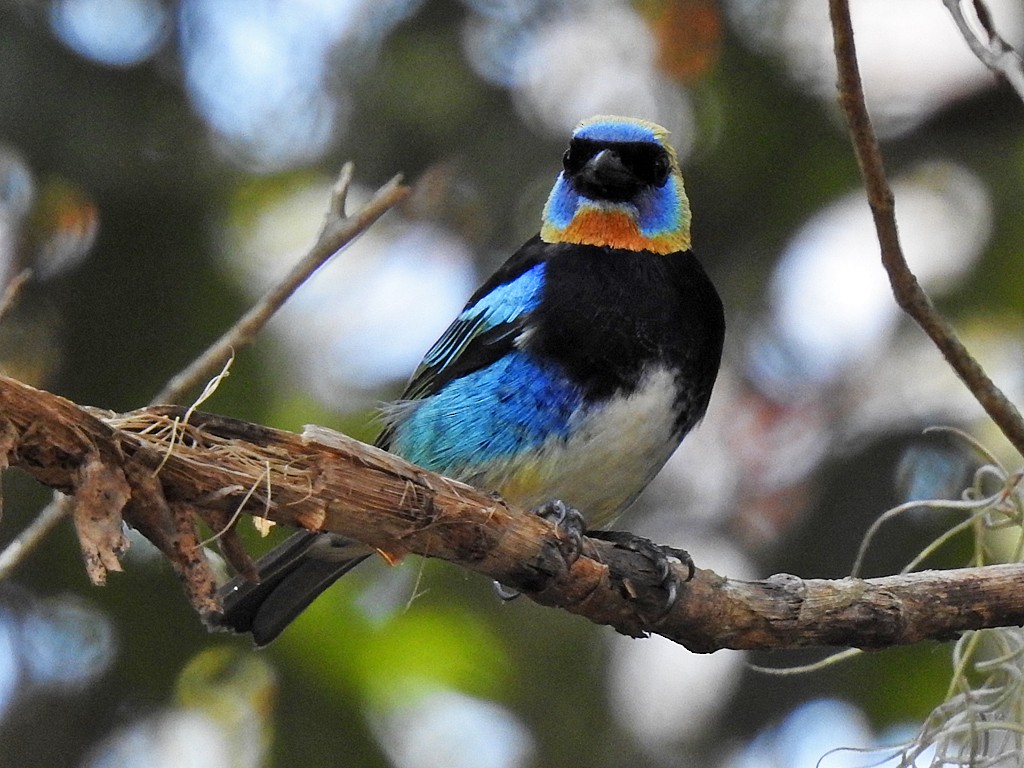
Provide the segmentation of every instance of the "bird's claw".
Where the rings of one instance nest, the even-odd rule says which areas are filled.
[[[647,539],[625,531],[614,531],[600,530],[587,532],[589,537],[610,542],[616,547],[638,553],[651,563],[658,578],[658,585],[666,591],[666,598],[661,612],[662,616],[673,607],[678,598],[680,581],[673,566],[679,564],[687,567],[687,576],[683,581],[690,581],[695,576],[695,565],[689,553],[681,549],[656,544]]]
[[[531,510],[532,513],[554,524],[560,535],[567,544],[563,551],[567,566],[571,566],[579,557],[582,552],[584,536],[586,532],[585,520],[579,511],[560,500],[554,499]]]
[[[499,599],[505,602],[509,602],[517,598],[522,594],[518,590],[507,587],[500,582],[496,580],[492,582],[495,593]]]
[[[581,556],[586,528],[584,519],[579,511],[560,500],[554,499],[531,510],[532,513],[554,524],[564,544],[560,549],[568,569]],[[520,592],[495,581],[494,588],[497,595],[503,601],[511,601],[519,596]]]

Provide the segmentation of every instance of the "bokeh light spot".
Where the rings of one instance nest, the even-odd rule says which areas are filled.
[[[534,750],[532,738],[523,724],[510,712],[500,705],[452,691],[440,690],[422,694],[413,702],[391,710],[375,721],[374,726],[383,747],[397,768],[517,768],[528,765]]]
[[[996,83],[996,78],[971,52],[942,4],[928,0],[855,0],[850,6],[866,100],[877,132],[883,137],[895,137],[912,130],[946,104]],[[782,56],[793,80],[835,109],[835,64],[827,4],[818,0],[731,0],[725,6],[736,30],[754,49]],[[1013,45],[1019,46],[1024,39],[1024,20],[1018,0],[988,0],[987,5],[997,29]]]
[[[770,285],[776,335],[755,354],[754,374],[767,382],[778,374],[792,385],[794,377],[822,383],[839,374],[846,366],[874,352],[887,339],[900,315],[878,255],[878,246],[870,211],[859,190],[823,208],[798,231],[784,250]],[[988,192],[981,180],[965,167],[945,162],[929,162],[894,181],[893,186],[899,216],[901,242],[908,262],[926,288],[938,294],[955,286],[979,258],[991,235],[993,218]]]
[[[80,55],[109,66],[128,67],[141,63],[156,53],[168,36],[169,28],[168,12],[159,0],[57,0],[51,6],[50,20],[53,31],[62,42]]]
[[[81,690],[106,671],[116,656],[117,644],[113,626],[105,616],[78,598],[69,595],[39,602],[23,621],[21,629],[24,647],[31,650],[24,655],[27,672],[34,683],[70,690]]]
[[[21,671],[17,649],[16,637],[17,633],[17,618],[13,612],[0,605],[0,721],[1,723],[16,694],[21,676]]]

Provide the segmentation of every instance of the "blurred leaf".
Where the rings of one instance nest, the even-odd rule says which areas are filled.
[[[710,0],[638,0],[635,4],[651,26],[653,36],[658,48],[658,62],[661,70],[683,83],[691,82],[706,74],[717,64],[723,41],[723,26],[719,4]]]
[[[233,764],[238,767],[263,765],[272,738],[274,706],[276,695],[276,674],[265,657],[227,646],[220,646],[205,650],[195,655],[182,669],[176,684],[176,698],[180,706],[199,711],[220,726],[232,745]]]
[[[479,617],[460,606],[421,605],[415,601],[406,609],[381,622],[370,620],[351,603],[352,590],[337,586],[310,607],[281,638],[280,643],[325,684],[332,685],[342,696],[355,689],[361,700],[372,706],[386,706],[419,690],[446,687],[481,696],[495,696],[507,685],[509,678],[508,660],[501,639],[494,635]]]

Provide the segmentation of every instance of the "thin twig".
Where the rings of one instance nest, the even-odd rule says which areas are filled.
[[[270,318],[293,293],[303,283],[334,254],[361,234],[387,211],[406,197],[410,190],[401,184],[401,175],[396,176],[378,190],[371,199],[353,216],[344,216],[344,203],[352,175],[352,163],[346,163],[333,190],[326,219],[317,241],[307,253],[276,286],[272,287],[245,315],[184,370],[174,376],[152,400],[153,404],[178,402],[186,392],[202,383],[217,371],[231,355],[250,343]]]
[[[175,375],[151,402],[156,403],[177,402],[190,390],[212,377],[236,351],[249,344],[274,313],[300,285],[334,254],[361,234],[388,210],[407,196],[409,189],[401,185],[401,176],[396,176],[378,190],[367,204],[351,217],[345,215],[345,201],[352,178],[353,168],[351,163],[345,163],[333,188],[324,223],[315,244],[280,283],[267,292],[239,321],[184,370]],[[67,499],[56,494],[54,499],[27,528],[0,552],[0,580],[5,579],[69,512],[70,505]],[[0,318],[8,308],[29,275],[27,270],[16,277],[0,299]]]
[[[1024,455],[1024,420],[1018,410],[994,383],[960,340],[952,326],[939,313],[907,264],[898,237],[893,194],[887,180],[879,146],[866,108],[857,59],[848,0],[829,0],[838,73],[838,100],[845,114],[873,217],[880,246],[882,263],[886,269],[897,304],[920,325],[979,403],[1020,454]]]
[[[8,544],[0,553],[0,581],[9,577],[26,556],[30,552],[71,512],[72,498],[55,493],[53,499],[40,511],[39,515]]]
[[[69,513],[71,508],[70,499],[58,493],[54,493],[50,503],[45,506],[34,520],[11,541],[0,553],[0,580],[6,579],[30,551],[36,547]],[[0,297],[0,321],[5,318],[19,298],[32,273],[31,268],[25,268],[12,278]],[[0,510],[3,502],[2,490],[0,490]]]
[[[4,318],[20,295],[24,286],[32,275],[31,269],[27,268],[16,274],[8,284],[0,297],[0,321]]]
[[[987,42],[979,38],[969,21],[964,14],[963,0],[943,0],[944,4],[951,15],[965,41],[979,60],[997,75],[1004,77],[1024,102],[1024,62],[1012,46],[997,33],[993,25],[990,13],[982,0],[973,0],[969,3],[973,8],[977,22],[988,36]]]

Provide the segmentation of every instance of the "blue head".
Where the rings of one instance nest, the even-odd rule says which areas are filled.
[[[563,170],[559,175],[545,207],[540,237],[547,242],[567,242],[664,253],[687,250],[690,246],[690,209],[675,151],[669,143],[667,130],[649,121],[617,116],[596,116],[582,122],[575,130],[563,159]]]

